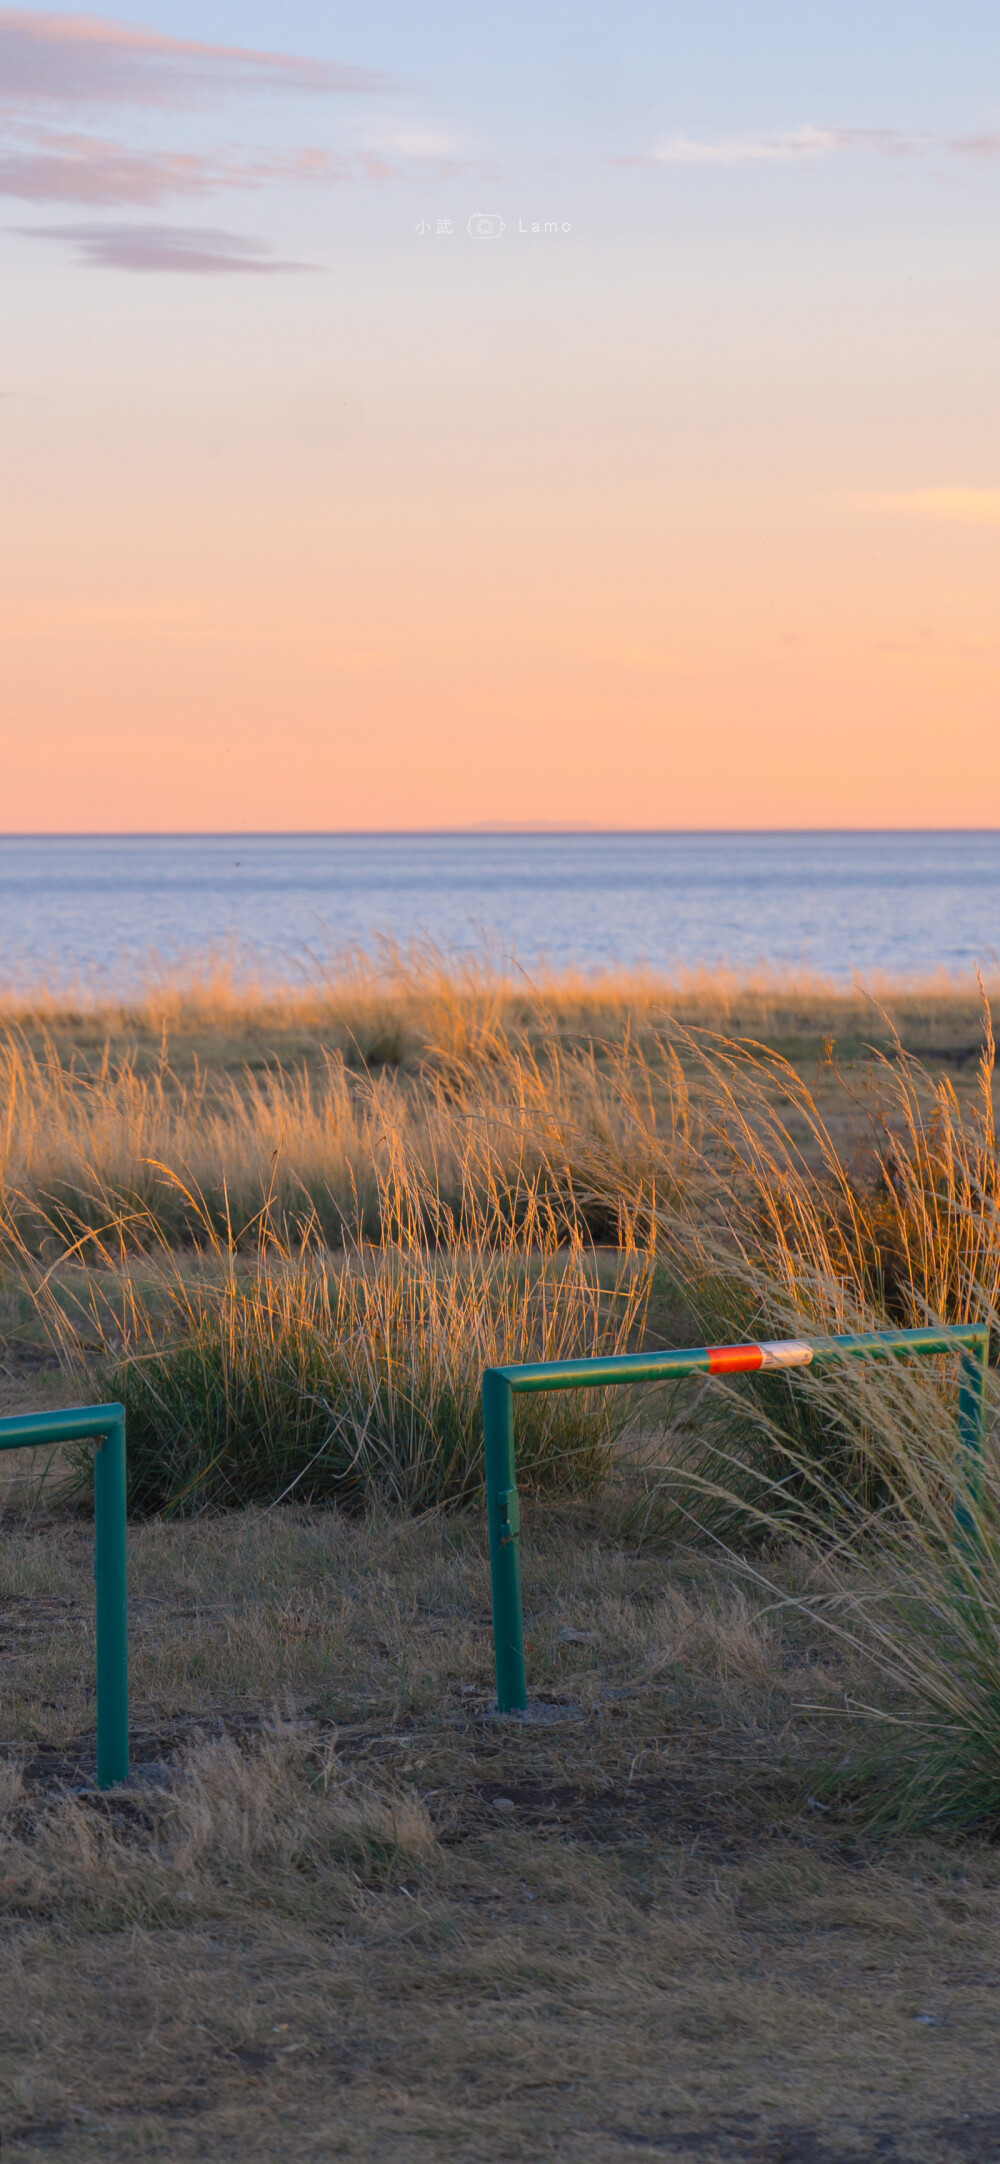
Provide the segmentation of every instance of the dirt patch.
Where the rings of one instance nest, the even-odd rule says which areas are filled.
[[[416,2163],[602,2164],[644,2153],[706,2164],[994,2164],[996,1978],[1000,1971],[1000,1860],[970,1843],[885,1852],[864,1843],[846,1814],[811,1807],[805,1771],[829,1735],[795,1709],[825,1688],[793,1636],[758,1627],[743,1595],[669,1560],[623,1554],[591,1507],[536,1514],[526,1557],[533,1691],[578,1707],[577,1719],[527,1726],[490,1719],[489,1575],[476,1520],[403,1525],[301,1510],[132,1530],[133,1783],[102,1799],[94,1790],[92,1527],[82,1520],[9,1522],[0,1551],[4,1779],[13,1786],[0,1879],[0,2118],[6,2158],[238,2160],[238,2164]]]

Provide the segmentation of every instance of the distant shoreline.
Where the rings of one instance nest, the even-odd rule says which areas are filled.
[[[688,840],[729,838],[808,837],[985,837],[1000,836],[1000,826],[838,826],[640,827],[606,826],[586,823],[540,822],[484,822],[461,826],[380,829],[364,827],[321,829],[220,829],[22,830],[0,833],[0,843],[89,842],[205,842],[399,840],[409,841],[455,839],[488,835],[502,838],[587,837]]]

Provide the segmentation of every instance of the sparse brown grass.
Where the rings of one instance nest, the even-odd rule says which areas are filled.
[[[11,2157],[295,2158],[625,2159],[642,2146],[683,2160],[859,2158],[918,2155],[929,2163],[990,2155],[995,2126],[994,2009],[1000,1870],[990,1847],[914,1844],[885,1856],[809,1802],[808,1774],[823,1716],[798,1709],[863,1680],[794,1619],[760,1618],[756,1598],[690,1557],[634,1559],[605,1513],[548,1506],[532,1511],[525,1545],[533,1682],[580,1707],[580,1718],[529,1730],[489,1721],[488,1573],[479,1520],[365,1521],[292,1509],[133,1529],[131,1566],[137,1645],[134,1728],[150,1781],[118,1804],[89,1794],[89,1526],[9,1516],[1,1552],[7,1748],[0,1828],[4,2147]]]

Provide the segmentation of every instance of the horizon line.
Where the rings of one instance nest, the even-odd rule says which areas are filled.
[[[167,828],[0,830],[0,842],[217,840],[249,842],[259,840],[411,840],[473,837],[544,838],[587,836],[594,838],[696,838],[781,835],[878,836],[999,835],[1000,825],[973,826],[871,825],[839,826],[818,825],[669,827],[665,826],[607,826],[595,823],[517,822],[482,822],[463,825],[410,828],[387,827],[316,828]]]

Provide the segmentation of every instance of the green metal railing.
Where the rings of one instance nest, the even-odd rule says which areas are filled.
[[[959,1326],[840,1335],[812,1342],[794,1340],[493,1368],[483,1378],[485,1460],[498,1711],[523,1712],[527,1706],[520,1553],[520,1506],[516,1483],[513,1398],[519,1394],[679,1380],[687,1376],[775,1371],[844,1359],[913,1356],[959,1352],[961,1364],[958,1415],[959,1446],[965,1462],[965,1478],[956,1511],[956,1539],[967,1551],[974,1545],[983,1485],[984,1427],[989,1334],[987,1326]]]
[[[126,1571],[126,1472],[125,1411],[120,1403],[0,1419],[0,1450],[57,1444],[95,1438],[95,1541],[97,1708],[97,1786],[106,1790],[129,1776],[127,1594]]]

